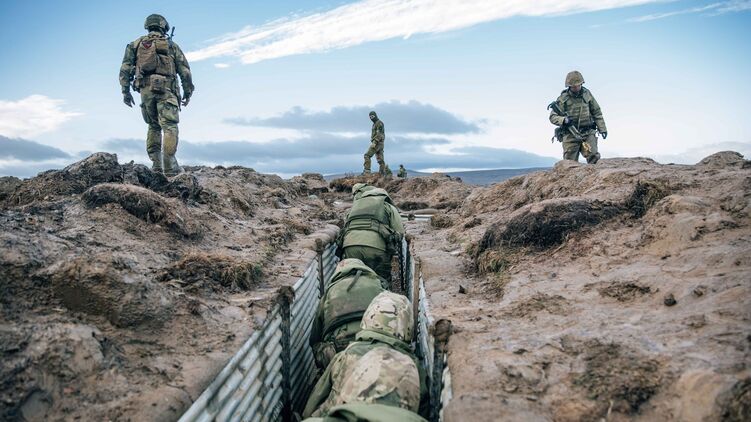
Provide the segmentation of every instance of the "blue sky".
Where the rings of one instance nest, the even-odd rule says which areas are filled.
[[[190,105],[181,112],[179,159],[185,164],[238,164],[287,175],[308,171],[328,173],[359,170],[369,139],[368,109],[378,109],[387,129],[386,158],[393,168],[402,162],[411,169],[522,167],[550,164],[562,154],[559,143],[551,144],[552,129],[544,107],[561,92],[566,72],[578,68],[603,109],[610,135],[600,146],[603,156],[648,156],[663,162],[695,162],[714,151],[731,149],[751,155],[751,128],[746,122],[747,99],[751,98],[751,53],[751,0],[714,1],[582,0],[467,0],[275,1],[160,2],[134,1],[5,1],[0,4],[0,112],[0,175],[30,176],[41,170],[63,166],[94,150],[116,151],[122,161],[147,162],[143,146],[146,127],[138,110],[123,106],[117,76],[125,45],[143,33],[143,20],[149,13],[162,13],[176,29],[175,40],[190,58],[196,90]]]

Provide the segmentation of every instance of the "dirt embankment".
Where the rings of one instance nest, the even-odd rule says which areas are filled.
[[[59,171],[50,171],[24,181],[13,178],[0,178],[0,420],[175,420],[198,395],[259,322],[261,323],[279,285],[293,280],[299,268],[282,258],[300,253],[301,242],[341,217],[331,206],[323,177],[311,174],[288,181],[241,167],[225,168],[188,167],[185,173],[169,180],[141,165],[119,164],[115,155],[99,153]]]
[[[408,228],[420,257],[434,314],[452,320],[455,328],[449,352],[454,397],[445,412],[447,420],[613,420],[738,421],[751,419],[751,206],[751,163],[738,154],[724,151],[693,165],[662,165],[648,159],[607,159],[593,166],[561,161],[551,170],[522,176],[484,188],[476,188],[441,224],[409,223]]]

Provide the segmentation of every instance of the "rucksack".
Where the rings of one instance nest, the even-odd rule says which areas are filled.
[[[170,40],[166,37],[162,35],[152,35],[150,34],[140,40],[137,46],[136,55],[136,67],[137,73],[141,76],[148,76],[154,74],[170,77],[174,77],[176,72],[173,58],[170,52]]]

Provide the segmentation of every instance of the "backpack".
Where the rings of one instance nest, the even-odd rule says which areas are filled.
[[[140,39],[136,48],[136,69],[138,76],[145,77],[152,75],[161,75],[167,77],[174,77],[176,73],[174,60],[170,52],[171,42],[166,36],[150,34]]]

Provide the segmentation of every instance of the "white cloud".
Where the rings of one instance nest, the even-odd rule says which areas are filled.
[[[28,138],[57,129],[60,125],[77,116],[81,116],[81,113],[63,110],[64,101],[47,97],[43,95],[32,95],[17,101],[10,101],[0,100],[0,134],[11,138],[20,137]]]
[[[220,69],[225,69],[230,67],[230,64],[226,63],[216,63],[215,62],[214,67]]]
[[[468,27],[478,24],[518,16],[546,16],[579,13],[631,6],[655,2],[660,0],[433,0],[364,0],[319,13],[273,21],[258,27],[247,27],[238,32],[221,36],[207,47],[187,53],[188,60],[195,61],[228,56],[239,57],[242,63],[248,64],[292,55],[313,53],[345,48],[369,42],[397,38],[407,38],[416,34],[434,34]]]
[[[678,10],[656,14],[650,14],[628,19],[627,22],[640,23],[671,17],[679,15],[692,14],[706,12],[712,12],[711,15],[716,15],[746,11],[751,9],[751,0],[730,0],[728,1],[717,2],[701,6]]]

